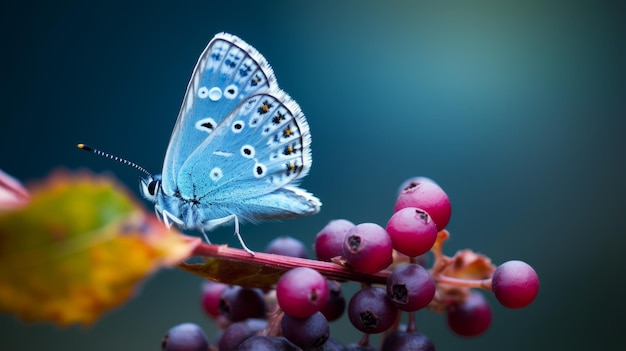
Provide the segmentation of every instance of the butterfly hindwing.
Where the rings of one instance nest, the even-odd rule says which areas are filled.
[[[172,194],[176,189],[177,179],[182,165],[200,144],[207,139],[207,134],[216,129],[242,101],[256,93],[278,89],[273,71],[266,60],[258,51],[235,36],[225,33],[220,33],[213,38],[202,53],[193,71],[179,115],[166,153],[162,175],[164,192]]]
[[[281,90],[252,95],[245,100],[224,120],[207,137],[182,165],[178,177],[178,189],[183,196],[209,201],[213,203],[240,201],[268,194],[293,182],[307,174],[311,164],[310,137],[309,127],[297,103]]]

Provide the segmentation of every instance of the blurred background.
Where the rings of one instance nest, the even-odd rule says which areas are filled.
[[[599,1],[449,2],[369,1],[175,2],[36,2],[5,4],[0,16],[2,50],[0,168],[26,182],[42,178],[58,167],[114,174],[138,195],[138,171],[77,150],[76,143],[84,142],[137,162],[157,174],[193,67],[200,53],[214,34],[223,30],[239,36],[263,53],[275,70],[280,86],[299,102],[310,123],[313,139],[313,168],[302,185],[324,201],[318,216],[241,227],[249,247],[259,251],[277,235],[293,235],[311,246],[315,234],[332,218],[385,225],[392,211],[398,185],[410,176],[425,175],[437,181],[450,196],[453,208],[447,254],[467,247],[488,255],[497,264],[514,258],[533,265],[542,280],[538,298],[529,308],[509,311],[489,296],[494,316],[490,330],[479,338],[466,339],[455,336],[446,327],[445,317],[425,310],[418,313],[418,328],[432,339],[439,350],[614,349],[623,344],[624,276],[620,261],[626,243],[624,215],[626,191],[626,55],[625,4]],[[8,315],[0,315],[0,350],[159,350],[162,335],[174,324],[189,321],[199,323],[213,339],[216,327],[201,312],[199,303],[201,278],[173,269],[160,272],[145,282],[136,297],[89,328],[60,328],[49,324],[27,325]],[[331,325],[331,334],[346,343],[358,341],[359,335],[346,319]],[[228,227],[211,233],[212,241],[237,246]]]

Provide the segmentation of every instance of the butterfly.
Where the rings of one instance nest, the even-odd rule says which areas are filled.
[[[254,254],[244,243],[239,230],[239,223],[270,219],[277,219],[315,214],[320,210],[320,200],[297,185],[311,168],[311,137],[308,124],[298,104],[278,87],[275,75],[267,60],[253,47],[234,35],[219,32],[209,43],[200,56],[194,69],[166,152],[161,175],[152,175],[140,180],[140,191],[145,198],[154,203],[157,216],[169,227],[174,224],[183,229],[196,229],[201,231],[209,243],[207,232],[220,225],[234,221],[235,233],[245,251]],[[79,148],[84,148],[114,159],[118,158],[79,144]]]

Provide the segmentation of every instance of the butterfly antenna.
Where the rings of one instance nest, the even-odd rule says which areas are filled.
[[[130,161],[108,153],[99,150],[91,147],[87,145],[81,143],[77,145],[78,148],[86,151],[91,152],[97,155],[108,158],[121,163],[127,165],[140,171],[151,177],[152,177],[152,174],[142,167],[135,163]]]

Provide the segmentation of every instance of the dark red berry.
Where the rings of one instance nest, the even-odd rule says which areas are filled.
[[[448,325],[452,331],[459,335],[468,337],[480,335],[486,331],[490,324],[492,316],[490,307],[482,294],[476,291],[472,291],[466,300],[462,302],[454,302],[448,305],[446,309],[447,321]]]

